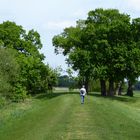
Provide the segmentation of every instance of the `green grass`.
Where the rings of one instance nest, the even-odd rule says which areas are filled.
[[[136,93],[134,97],[132,98],[124,96],[111,98],[105,98],[96,93],[86,96],[84,105],[80,104],[80,99],[79,94],[73,93],[66,93],[57,93],[45,95],[39,95],[32,99],[27,100],[25,103],[19,104],[14,103],[6,106],[0,110],[0,140],[139,140],[140,138],[140,94]]]

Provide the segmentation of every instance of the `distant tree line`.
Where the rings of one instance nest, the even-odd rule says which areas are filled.
[[[45,56],[38,51],[42,48],[42,44],[41,42],[39,33],[33,29],[28,31],[24,30],[22,26],[16,25],[16,23],[8,21],[1,23],[0,25],[0,98],[4,97],[10,99],[14,101],[18,101],[23,100],[27,97],[28,94],[36,94],[41,92],[45,92],[48,90],[52,89],[52,85],[53,87],[57,82],[57,71],[52,69],[49,65],[43,63]]]
[[[117,90],[119,96],[122,92],[122,87],[124,83],[124,79],[128,81],[127,95],[133,96],[133,85],[140,74],[140,18],[131,19],[128,14],[121,13],[116,9],[104,9],[100,8],[89,12],[87,19],[83,20],[78,20],[76,26],[74,27],[65,28],[62,33],[53,37],[53,44],[55,47],[55,53],[63,53],[64,56],[67,56],[67,62],[74,70],[78,71],[80,77],[82,77],[81,81],[85,84],[87,90],[89,89],[90,81],[94,80],[94,81],[98,80],[100,83],[100,90],[102,96],[114,96]]]
[[[60,87],[65,87],[72,88],[73,89],[78,87],[78,80],[75,78],[71,78],[67,75],[63,75],[58,77],[58,82],[57,86]]]

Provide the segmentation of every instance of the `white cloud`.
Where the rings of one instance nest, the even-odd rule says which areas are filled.
[[[50,21],[43,25],[43,28],[49,30],[47,29],[52,30],[61,30],[67,27],[74,26],[76,25],[76,21],[64,20],[62,21]]]

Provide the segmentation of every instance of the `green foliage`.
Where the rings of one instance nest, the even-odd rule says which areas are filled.
[[[70,78],[70,77],[66,75],[61,75],[63,76],[58,77],[58,82],[57,86],[60,87],[69,87],[70,90],[76,88],[77,88],[78,84],[77,79],[75,78]]]
[[[121,13],[116,9],[104,9],[101,8],[90,11],[86,20],[78,20],[76,27],[65,28],[63,32],[53,38],[53,44],[57,53],[61,52],[65,55],[68,55],[67,60],[68,64],[71,65],[73,69],[78,71],[80,76],[82,76],[85,82],[85,83],[89,84],[90,79],[101,79],[105,81],[109,81],[109,95],[113,95],[113,91],[114,87],[113,86],[115,82],[123,81],[125,78],[130,80],[132,84],[139,75],[140,71],[140,41],[139,34],[140,18],[135,19],[131,20],[129,15]]]
[[[16,83],[15,88],[14,86],[12,93],[13,91],[13,93],[10,98],[13,100],[11,101],[18,102],[23,101],[27,98],[27,94],[26,87],[22,87],[24,86],[19,83]]]
[[[0,95],[0,108],[7,104],[7,102],[6,98]]]
[[[56,84],[57,80],[57,76],[56,71],[49,67],[51,66],[43,64],[44,57],[45,58],[43,54],[40,53],[40,49],[42,48],[42,44],[41,42],[39,33],[33,29],[28,31],[24,30],[22,26],[16,25],[16,23],[8,21],[1,23],[0,26],[0,46],[3,48],[0,51],[0,67],[1,65],[0,74],[0,80],[3,82],[0,82],[0,91],[3,92],[10,92],[11,95],[9,95],[14,101],[23,100],[26,98],[26,94],[34,94],[47,91],[48,89],[53,87]]]
[[[0,92],[4,95],[5,95],[9,92],[11,91],[13,84],[14,83],[15,83],[19,75],[19,72],[20,68],[16,60],[16,52],[12,49],[0,47]]]
[[[89,91],[92,92],[100,92],[101,91],[100,86],[100,81],[98,80],[90,80],[89,87]]]

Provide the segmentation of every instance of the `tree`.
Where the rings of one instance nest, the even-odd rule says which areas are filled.
[[[63,54],[68,56],[67,62],[71,65],[74,70],[78,70],[80,75],[85,77],[87,85],[90,78],[95,79],[100,79],[101,91],[101,95],[106,96],[106,95],[113,96],[115,92],[114,84],[122,82],[126,77],[129,81],[133,82],[139,74],[139,63],[138,59],[140,60],[138,55],[139,53],[139,39],[137,36],[139,36],[139,19],[134,19],[131,26],[131,24],[129,15],[121,13],[116,9],[107,9],[105,10],[101,8],[89,12],[86,20],[78,20],[76,27],[71,27],[64,29],[64,32],[59,35],[53,37],[53,43],[55,47],[56,53],[59,53],[60,49],[63,53]],[[109,83],[109,88],[107,94],[106,81],[110,82]],[[134,39],[135,35],[137,39]],[[132,87],[132,84],[128,85]]]
[[[14,84],[19,76],[20,67],[19,66],[16,60],[16,52],[12,49],[6,48],[2,48],[4,47],[0,46],[0,92],[5,96],[10,96],[10,93],[12,89],[13,84]]]
[[[93,54],[93,61],[95,65],[96,70],[101,82],[102,95],[106,95],[105,81],[103,80],[108,80],[109,82],[109,90],[108,95],[113,96],[114,94],[114,82],[116,82],[124,79],[125,75],[124,73],[127,47],[129,41],[128,41],[130,34],[130,18],[128,15],[119,13],[119,11],[115,9],[109,9],[105,10],[101,9],[97,9],[89,12],[88,17],[86,23],[90,25],[94,26],[96,37],[89,39],[92,40],[91,46],[91,50]],[[90,34],[92,34],[92,29],[91,32]]]
[[[129,37],[129,41],[130,39],[127,49],[127,53],[126,64],[126,68],[125,72],[126,74],[126,78],[128,82],[128,86],[127,93],[126,95],[131,96],[133,96],[133,85],[134,85],[137,78],[139,77],[140,73],[140,49],[139,40],[140,40],[139,36],[140,32],[139,33],[140,22],[140,18],[135,18],[137,19],[132,19],[132,22],[130,27],[131,31],[131,33]]]
[[[52,87],[55,83],[56,78],[55,74],[55,71],[52,70],[49,66],[50,65],[45,65],[43,62],[44,58],[45,58],[43,54],[41,54],[39,50],[42,48],[42,44],[40,38],[40,36],[38,32],[33,30],[33,29],[28,31],[24,30],[22,26],[16,25],[16,23],[8,21],[1,23],[0,26],[0,41],[2,44],[3,48],[9,49],[7,48],[9,48],[15,51],[16,53],[15,57],[18,64],[20,68],[20,72],[18,77],[12,86],[13,86],[13,96],[14,100],[18,100],[18,98],[22,98],[25,94],[30,93],[32,94],[42,92],[48,90],[49,86],[49,83]]]
[[[86,47],[86,43],[84,42],[85,38],[83,37],[87,35],[85,34],[84,33],[84,20],[83,22],[82,20],[77,22],[77,26],[75,27],[66,28],[62,34],[55,36],[54,36],[53,40],[53,44],[55,47],[55,51],[56,53],[60,53],[62,52],[64,56],[68,55],[67,62],[69,66],[70,64],[75,71],[79,71],[79,73],[83,78],[83,83],[81,84],[85,84],[86,89],[88,92],[88,86],[90,75],[91,70],[89,65],[90,65],[89,61],[90,57],[89,56],[89,52],[86,50],[80,48],[82,47]]]

